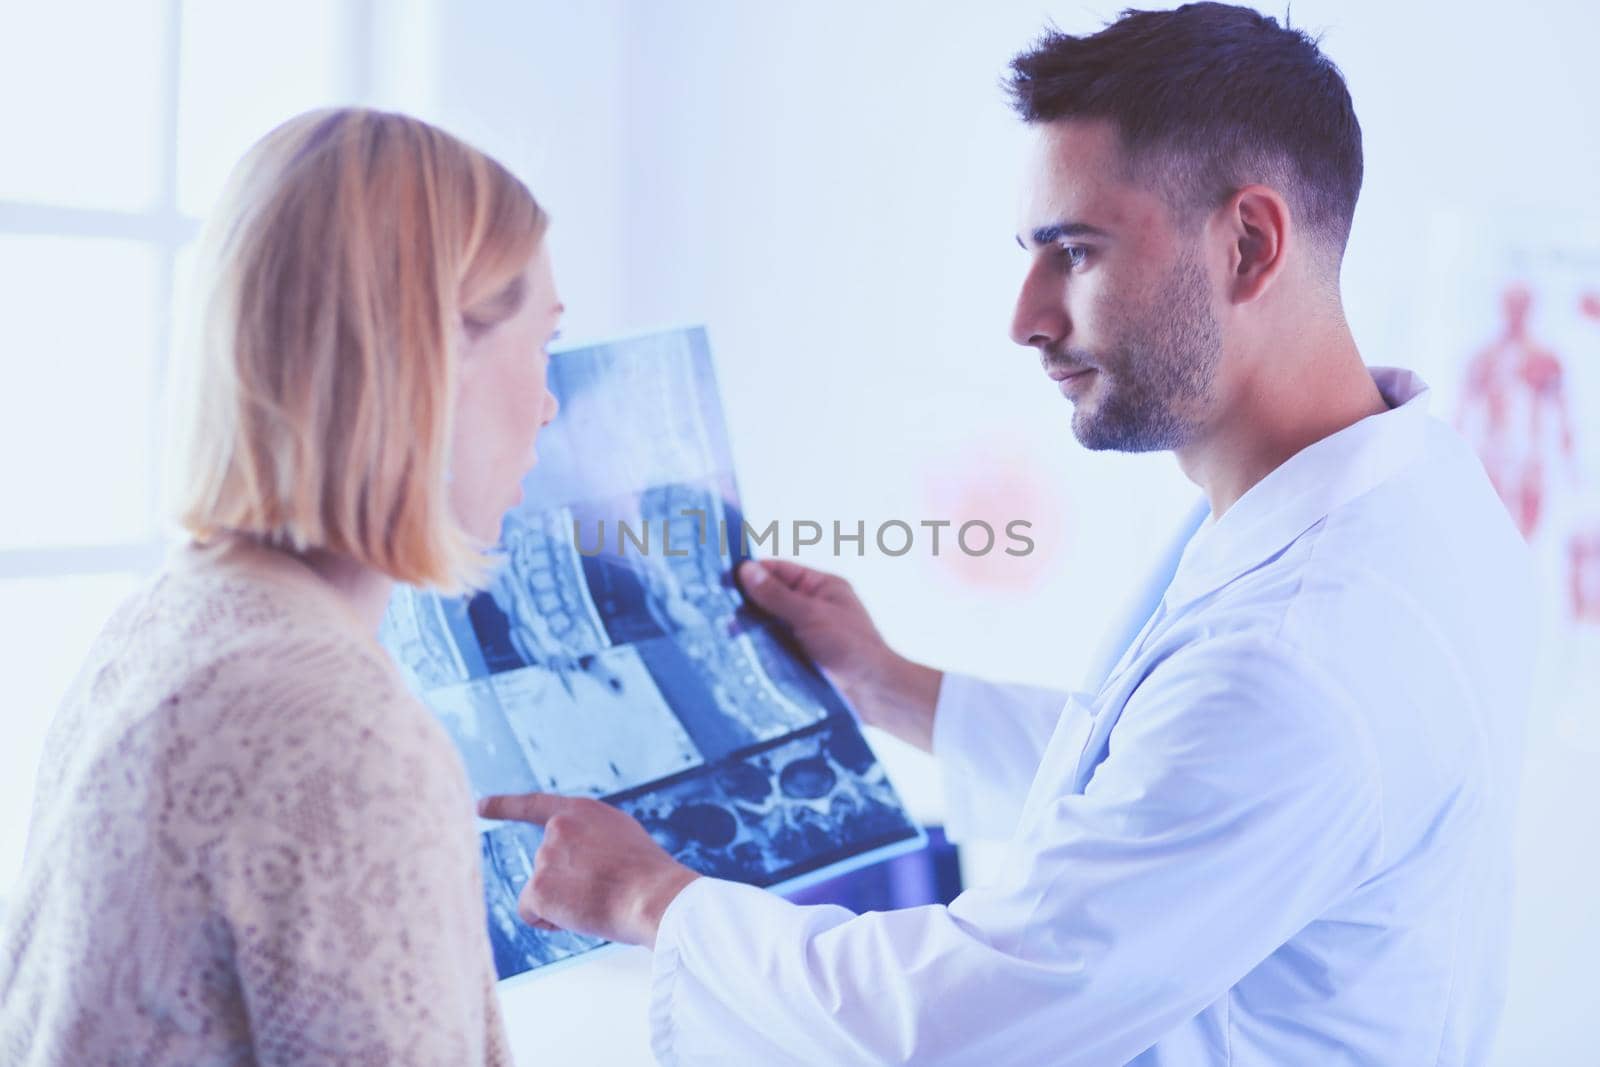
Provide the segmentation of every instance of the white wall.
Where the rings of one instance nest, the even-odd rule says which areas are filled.
[[[378,6],[379,48],[403,52],[403,58],[381,62],[383,88],[394,104],[436,121],[494,155],[525,180],[552,216],[551,245],[559,267],[558,284],[569,308],[563,329],[568,335],[606,334],[626,319],[622,204],[626,202],[626,177],[636,158],[624,140],[626,5],[617,0],[523,3],[506,1],[441,4],[405,0],[411,14],[402,29],[385,16],[389,8]]]
[[[435,117],[496,151],[524,173],[554,213],[557,266],[576,335],[687,321],[709,322],[747,511],[756,519],[919,519],[1001,484],[1000,506],[1024,509],[1037,524],[1041,550],[1033,568],[978,584],[943,560],[815,557],[854,579],[893,644],[937,664],[1069,686],[1077,682],[1104,619],[1193,494],[1167,457],[1088,456],[1071,441],[1065,405],[1004,332],[1023,260],[1011,240],[1019,132],[997,89],[1004,62],[1052,16],[1067,31],[1091,30],[1120,5],[849,3],[547,3],[446,5],[436,9]],[[1594,7],[1574,2],[1437,5],[1299,0],[1293,20],[1316,31],[1347,76],[1365,132],[1368,174],[1345,272],[1347,309],[1369,363],[1409,363],[1436,379],[1447,402],[1460,352],[1439,336],[1428,308],[1454,264],[1440,249],[1439,229],[1486,234],[1529,212],[1577,216],[1589,211],[1600,168],[1600,76],[1589,52],[1600,26]],[[1536,730],[1529,744],[1514,985],[1502,1042],[1503,1064],[1575,1062],[1600,1001],[1587,961],[1600,957],[1600,925],[1587,912],[1599,865],[1582,843],[1596,839],[1595,753]],[[649,1062],[643,1047],[648,958],[633,952],[508,990],[504,1001],[523,1058],[596,1063]],[[938,814],[937,780],[924,762],[893,748],[894,769],[920,815]]]

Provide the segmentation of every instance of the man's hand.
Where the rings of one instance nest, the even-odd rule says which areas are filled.
[[[542,929],[559,928],[653,948],[663,913],[680,891],[699,876],[670,857],[632,816],[598,800],[535,793],[485,798],[479,802],[479,814],[486,818],[518,820],[544,827],[544,837],[536,855],[533,875],[519,897],[518,913],[528,923]]]
[[[926,751],[932,750],[932,724],[943,672],[917,664],[894,652],[884,641],[848,580],[790,561],[773,559],[743,562],[736,573],[747,598],[788,625],[803,648],[854,705],[866,723],[877,726]]]

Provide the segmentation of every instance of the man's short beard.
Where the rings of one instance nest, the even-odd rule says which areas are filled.
[[[1088,449],[1136,452],[1178,449],[1193,440],[1209,399],[1221,353],[1220,329],[1210,306],[1210,284],[1202,262],[1186,251],[1156,292],[1156,300],[1139,307],[1122,309],[1112,321],[1114,358],[1098,362],[1097,404],[1091,409],[1082,404],[1075,410],[1072,424],[1075,437]]]

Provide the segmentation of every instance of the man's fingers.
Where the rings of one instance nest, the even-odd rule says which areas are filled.
[[[526,886],[524,891],[519,898],[517,910],[519,917],[528,925],[544,931],[559,931],[561,927],[545,918],[536,910],[529,899],[530,891]]]
[[[543,793],[529,793],[518,795],[499,795],[482,798],[478,803],[478,813],[482,818],[520,821],[542,826],[567,802],[568,798]]]
[[[745,561],[739,568],[738,575],[745,595],[758,606],[785,621],[797,622],[802,612],[811,609],[810,596],[791,587],[781,572],[777,572],[770,566],[774,561]]]
[[[525,903],[520,903],[518,909],[519,917],[528,925],[536,929],[549,932],[559,931],[563,928],[540,915]]]
[[[791,589],[810,594],[818,592],[827,581],[833,576],[829,573],[812,568],[791,560],[774,558],[760,561],[758,565],[766,569],[769,574],[776,577]]]

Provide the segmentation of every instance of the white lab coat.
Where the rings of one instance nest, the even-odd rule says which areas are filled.
[[[662,1064],[823,1065],[906,1063],[934,1065],[1473,1064],[1485,1058],[1503,993],[1513,799],[1533,654],[1532,577],[1525,550],[1475,458],[1455,433],[1425,413],[1426,387],[1406,371],[1374,372],[1392,407],[1300,452],[1194,535],[1156,612],[1097,691],[1065,694],[947,674],[939,696],[933,746],[947,773],[947,826],[955,838],[1006,837],[1008,862],[996,881],[970,888],[951,904],[856,916],[837,906],[798,907],[757,889],[708,878],[693,883],[666,910],[656,948],[652,1010],[653,1047]]]

